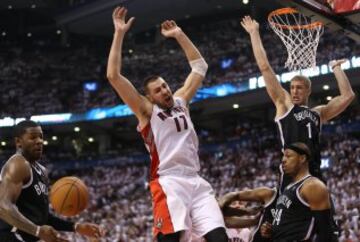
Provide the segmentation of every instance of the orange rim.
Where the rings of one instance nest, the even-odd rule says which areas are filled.
[[[323,26],[323,23],[319,21],[314,22],[309,24],[303,25],[292,25],[280,24],[273,21],[273,17],[289,14],[299,13],[296,9],[292,8],[280,8],[282,9],[278,9],[271,12],[268,17],[268,21],[271,25],[284,29],[300,30],[301,29],[312,29]]]

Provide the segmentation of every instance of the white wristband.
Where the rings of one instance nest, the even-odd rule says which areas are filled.
[[[39,226],[37,226],[35,234],[36,237],[39,237],[41,227]]]

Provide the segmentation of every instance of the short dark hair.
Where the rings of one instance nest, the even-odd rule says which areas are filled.
[[[31,120],[25,120],[20,122],[15,126],[14,131],[14,137],[20,137],[25,133],[27,128],[37,127],[41,126],[39,124]]]
[[[145,94],[148,94],[148,84],[160,78],[160,76],[158,75],[153,75],[146,77],[143,82],[143,89]]]

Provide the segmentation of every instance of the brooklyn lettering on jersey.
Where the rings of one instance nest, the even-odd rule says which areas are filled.
[[[34,185],[34,189],[35,189],[37,194],[39,195],[44,194],[44,195],[48,195],[48,189],[47,185],[46,185],[40,181],[38,183]]]
[[[289,199],[286,195],[281,195],[278,199],[277,201],[277,205],[282,205],[286,207],[287,208],[289,208],[290,207],[292,203],[291,199]]]
[[[184,113],[186,112],[185,108],[184,108],[180,106],[175,106],[177,107],[173,107],[172,109],[168,111],[168,110],[160,112],[157,114],[159,118],[163,121],[170,117],[174,117],[173,116],[171,113],[171,112],[178,113]]]
[[[307,119],[307,118],[311,119],[314,123],[318,124],[319,122],[318,117],[314,115],[314,113],[309,110],[306,109],[299,112],[295,113],[294,112],[294,116],[297,121],[301,121]]]

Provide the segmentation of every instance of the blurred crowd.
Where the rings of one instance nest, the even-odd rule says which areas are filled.
[[[151,198],[148,188],[148,178],[147,173],[149,165],[147,161],[139,164],[107,167],[100,166],[87,169],[76,169],[71,171],[71,175],[75,175],[83,179],[89,188],[91,196],[89,208],[79,216],[75,217],[74,220],[91,221],[101,224],[106,230],[106,237],[101,241],[122,242],[151,242],[152,215]],[[213,186],[216,196],[220,196],[230,191],[240,190],[262,186],[275,187],[277,180],[277,168],[280,164],[281,154],[278,146],[274,146],[277,142],[275,131],[267,128],[255,129],[250,125],[239,127],[240,136],[234,136],[231,140],[218,142],[215,137],[210,139],[209,134],[201,138],[211,140],[211,145],[207,144],[203,145],[200,150],[201,170],[200,174]],[[340,242],[355,242],[360,241],[360,222],[359,218],[360,202],[360,139],[353,134],[331,134],[324,137],[322,156],[328,160],[323,168],[325,175],[328,179],[328,185],[334,199],[337,217],[342,230]],[[70,233],[71,240],[80,242],[86,240]],[[52,174],[56,176],[52,179],[61,176],[54,166]]]
[[[96,37],[88,38],[74,37],[69,45],[62,47],[38,40],[21,47],[9,44],[0,44],[0,81],[1,85],[0,96],[0,118],[7,117],[22,117],[31,115],[70,112],[75,113],[87,111],[91,108],[112,106],[122,103],[107,81],[105,75],[107,56],[111,43],[110,39]],[[216,21],[210,24],[201,23],[182,26],[184,30],[199,48],[209,65],[209,70],[203,86],[210,86],[222,83],[240,84],[259,74],[252,52],[249,38],[237,20]],[[125,39],[123,55],[123,72],[134,84],[137,88],[142,89],[142,80],[147,76],[157,74],[163,76],[171,85],[174,90],[181,85],[190,69],[185,57],[180,48],[173,40],[166,40],[160,36],[157,29],[156,33],[145,33],[140,44],[137,35],[129,34]],[[317,64],[326,64],[330,59],[351,57],[360,53],[360,47],[344,36],[325,33],[321,38],[317,56]],[[262,28],[262,36],[271,64],[277,73],[285,71],[284,66],[287,54],[284,46],[276,34],[263,23]],[[83,87],[85,83],[94,83],[98,86],[94,92]]]

